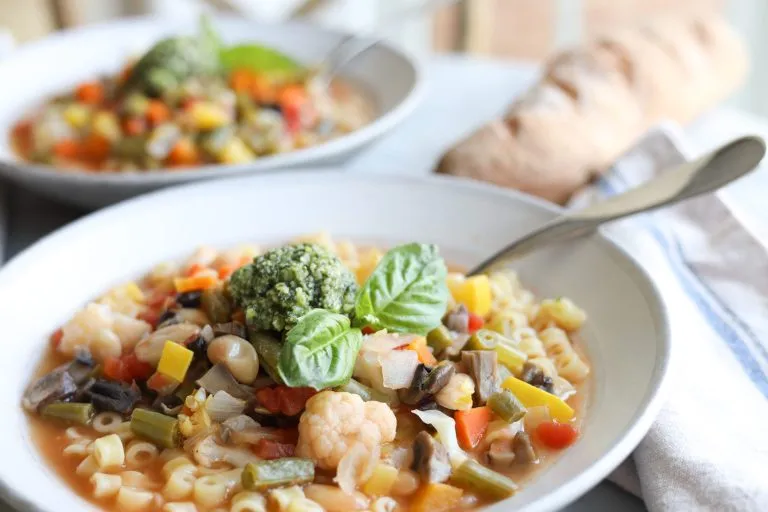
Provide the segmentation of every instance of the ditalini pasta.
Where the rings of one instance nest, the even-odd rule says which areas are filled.
[[[32,383],[21,400],[42,443],[54,444],[43,451],[63,477],[99,508],[119,512],[419,512],[477,510],[515,494],[517,480],[555,460],[557,453],[577,441],[590,370],[588,359],[574,340],[587,315],[569,298],[538,300],[512,270],[472,276],[449,272],[436,247],[415,242],[386,251],[316,234],[264,252],[251,244],[221,251],[204,246],[185,261],[159,264],[146,277],[116,286],[82,307],[53,337],[50,358],[66,361]]]

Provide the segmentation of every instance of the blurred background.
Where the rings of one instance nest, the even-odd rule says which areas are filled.
[[[685,11],[719,10],[742,32],[750,47],[753,62],[761,62],[768,46],[768,4],[763,0],[466,0],[441,9],[435,15],[423,16],[386,34],[415,53],[442,52],[467,52],[472,54],[531,61],[541,60],[554,50],[570,45],[590,35],[637,18],[676,10]],[[165,16],[198,16],[201,11],[227,11],[260,20],[279,21],[294,17],[305,17],[330,26],[359,31],[371,30],[390,13],[422,0],[17,0],[0,0],[0,26],[3,31],[2,42],[6,47],[40,38],[54,30],[126,16],[149,13]],[[762,94],[768,84],[768,67],[754,70],[746,86],[730,100],[730,104],[768,116],[768,95]]]

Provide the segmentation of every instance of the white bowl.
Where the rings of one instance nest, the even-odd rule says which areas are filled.
[[[4,344],[0,367],[0,409],[4,414],[4,433],[0,438],[0,479],[3,491],[18,506],[49,511],[91,509],[56,477],[32,444],[19,400],[50,333],[86,302],[113,285],[137,277],[161,261],[185,256],[202,243],[225,247],[248,241],[269,243],[320,230],[365,243],[431,242],[439,244],[448,260],[470,266],[524,232],[553,218],[558,211],[538,200],[485,185],[449,178],[412,178],[370,175],[356,176],[315,170],[304,173],[276,174],[190,185],[148,195],[96,212],[43,239],[0,270],[0,313]],[[646,432],[660,406],[660,389],[668,364],[669,342],[665,309],[650,279],[630,256],[600,235],[559,248],[547,249],[524,260],[517,266],[524,283],[543,296],[569,296],[590,314],[582,337],[593,366],[591,393],[581,438],[553,465],[540,474],[516,496],[487,510],[554,510],[577,498],[604,477],[629,454]]]
[[[423,83],[419,67],[414,59],[385,43],[380,43],[357,57],[344,68],[342,74],[366,91],[375,103],[376,118],[367,126],[324,144],[296,151],[263,158],[241,165],[209,165],[190,170],[167,172],[161,170],[126,174],[73,171],[59,172],[49,167],[23,162],[11,150],[9,137],[12,126],[24,115],[53,95],[70,89],[84,80],[106,73],[117,73],[127,58],[163,37],[178,33],[190,33],[197,29],[197,19],[180,19],[134,18],[86,27],[55,34],[39,42],[23,46],[0,62],[0,83],[4,83],[0,105],[0,175],[45,195],[80,206],[99,207],[158,188],[191,181],[270,171],[292,167],[338,164],[392,128],[413,111],[422,95]],[[214,26],[226,43],[257,42],[275,47],[307,64],[318,63],[345,34],[309,24],[293,23],[274,25],[223,17],[215,19]]]

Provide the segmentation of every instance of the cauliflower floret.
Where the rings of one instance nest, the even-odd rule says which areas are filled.
[[[135,283],[131,282],[116,287],[112,289],[98,300],[98,303],[107,305],[114,311],[134,318],[145,309],[145,297],[139,286]]]
[[[373,401],[365,402],[357,395],[344,392],[324,391],[307,400],[306,409],[299,422],[299,438],[297,448],[297,455],[313,459],[318,466],[325,469],[336,469],[342,457],[356,441],[360,441],[371,451],[377,446],[394,440],[396,429],[396,418],[389,406],[383,403]]]
[[[76,313],[62,328],[62,336],[59,351],[66,355],[73,356],[77,347],[87,347],[97,360],[103,360],[108,357],[119,357],[124,348],[132,347],[144,336],[150,331],[151,327],[148,323],[114,311],[107,304],[89,303],[86,307]]]

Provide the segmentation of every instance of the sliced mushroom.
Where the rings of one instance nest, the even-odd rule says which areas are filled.
[[[68,364],[59,367],[32,383],[26,390],[22,399],[22,404],[25,409],[31,412],[36,411],[42,405],[55,401],[64,400],[74,395],[77,390],[77,386],[74,380],[67,370],[69,366]]]
[[[469,312],[463,304],[459,304],[445,315],[442,323],[452,331],[460,333],[469,333]]]
[[[520,379],[549,393],[553,393],[554,387],[554,383],[552,378],[546,375],[540,367],[530,362],[526,362],[523,367]]]
[[[498,390],[499,380],[497,354],[495,351],[487,350],[462,351],[461,357],[461,361],[466,371],[472,378],[475,384],[475,394],[474,396],[476,403],[485,404],[492,394]]]
[[[140,392],[135,387],[122,384],[118,382],[99,379],[92,384],[85,394],[86,398],[91,402],[98,411],[116,412],[122,414],[126,414],[130,412],[140,397]]]
[[[410,469],[416,472],[424,483],[438,483],[445,482],[450,476],[451,472],[451,468],[446,448],[425,431],[421,431],[416,436],[413,443],[413,461]]]
[[[512,442],[512,448],[515,454],[515,457],[518,463],[525,464],[534,463],[538,462],[538,458],[533,447],[530,437],[526,432],[520,431],[515,436]]]
[[[233,322],[220,323],[213,325],[213,332],[215,336],[219,336],[223,335],[230,334],[243,338],[247,338],[247,332],[246,327],[242,324],[238,322],[232,321]]]
[[[180,323],[187,323],[194,324],[200,327],[202,327],[210,323],[210,321],[206,313],[199,309],[191,308],[182,308],[176,312],[176,316],[180,321]]]
[[[414,405],[420,404],[436,394],[448,383],[451,377],[455,372],[455,368],[453,364],[447,361],[443,361],[430,370],[421,363],[417,368],[414,377],[408,389],[400,393],[400,397],[401,401],[407,404]]]
[[[261,460],[247,448],[239,448],[219,445],[216,441],[213,435],[203,439],[195,444],[192,451],[195,461],[205,467],[211,467],[221,462],[225,462],[236,467],[243,467],[247,464]]]
[[[223,364],[239,382],[245,384],[251,384],[257,377],[259,370],[259,358],[254,347],[245,339],[231,334],[214,338],[208,346],[207,353],[208,358],[213,364]]]
[[[190,338],[199,334],[201,330],[199,326],[191,323],[178,323],[158,329],[147,336],[136,344],[135,353],[139,360],[157,366],[161,356],[164,345],[168,341],[181,344]]]

